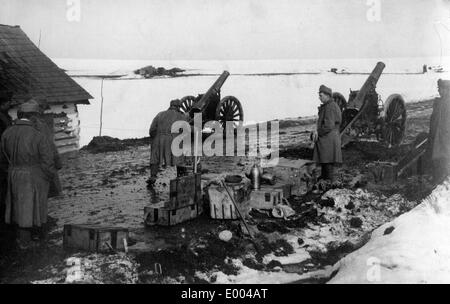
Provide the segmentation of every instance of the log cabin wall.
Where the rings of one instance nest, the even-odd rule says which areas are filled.
[[[51,105],[49,109],[45,111],[46,121],[49,126],[54,130],[54,141],[59,153],[62,154],[67,152],[76,151],[80,148],[79,144],[80,134],[80,122],[78,109],[76,104],[65,104],[61,105]],[[15,120],[17,117],[17,107],[13,107],[9,112],[10,116]]]

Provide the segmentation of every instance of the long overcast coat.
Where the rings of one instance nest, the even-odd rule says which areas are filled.
[[[8,186],[6,200],[6,207],[5,222],[9,224],[15,223],[21,228],[30,228],[34,226],[39,227],[47,222],[47,214],[48,210],[47,201],[50,180],[54,177],[55,172],[54,155],[48,140],[42,132],[38,131],[31,121],[25,120],[17,120],[15,124],[4,132],[1,139],[1,144],[0,163],[8,162]]]
[[[324,104],[319,107],[319,117],[317,123],[318,140],[315,144],[313,156],[314,161],[318,163],[342,163],[341,140],[339,131],[341,122],[341,111],[338,105],[332,100],[331,100],[325,104]]]
[[[439,160],[447,160],[447,163],[450,158],[450,100],[442,98],[436,98],[433,105],[433,110],[432,115],[430,121],[430,133],[429,137],[430,141],[431,158],[436,161]]]
[[[171,107],[167,110],[159,113],[153,120],[149,132],[151,143],[151,155],[150,164],[154,165],[157,164],[171,166],[177,165],[178,158],[173,155],[171,149],[172,139],[179,135],[176,133],[172,134],[171,131],[172,124],[176,121],[187,121],[186,116],[176,108]]]

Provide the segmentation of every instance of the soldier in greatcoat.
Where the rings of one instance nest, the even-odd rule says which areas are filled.
[[[336,183],[335,174],[335,165],[342,163],[341,140],[340,136],[341,110],[332,97],[332,90],[324,85],[321,85],[319,89],[319,98],[322,104],[319,108],[317,126],[317,130],[312,133],[311,138],[315,142],[313,156],[314,161],[321,165],[321,170],[322,172],[321,179],[330,181],[332,183]]]
[[[35,100],[30,100],[20,106],[17,113],[18,118],[13,125],[5,131],[1,138],[0,166],[4,167],[6,162],[8,169],[8,180],[7,187],[5,223],[16,225],[18,229],[18,243],[20,248],[25,248],[30,245],[32,228],[42,229],[46,225],[48,209],[47,202],[50,181],[52,180],[55,174],[55,167],[53,150],[45,134],[39,131],[33,123],[33,118],[39,114],[39,105]]]
[[[433,175],[433,179],[435,183],[441,183],[450,172],[450,81],[439,79],[438,82],[438,90],[440,97],[436,98],[433,105],[433,109],[430,121],[429,144],[429,151],[431,155]]]
[[[151,175],[149,183],[154,183],[160,166],[176,166],[178,162],[178,158],[173,155],[171,148],[172,142],[175,137],[180,134],[171,132],[172,124],[177,121],[187,121],[187,116],[180,111],[181,101],[177,99],[171,101],[169,109],[161,112],[156,115],[151,124],[149,132],[150,137],[151,151],[150,167]]]

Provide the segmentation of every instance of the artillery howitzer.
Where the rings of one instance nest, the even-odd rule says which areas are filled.
[[[341,133],[342,143],[343,146],[349,142],[354,138],[369,136],[375,134],[378,140],[384,141],[389,147],[399,145],[403,139],[405,131],[406,117],[406,109],[405,102],[402,96],[398,94],[393,94],[389,96],[384,104],[376,91],[376,85],[385,67],[384,63],[378,62],[374,69],[365,82],[359,91],[350,91],[349,99],[347,104],[344,96],[337,92],[332,95],[334,99],[341,109],[342,113]]]
[[[237,123],[244,120],[243,110],[240,101],[236,98],[232,96],[227,96],[221,99],[220,90],[226,80],[230,74],[228,71],[224,71],[220,76],[205,94],[200,94],[196,97],[192,96],[186,96],[181,99],[182,104],[181,109],[184,113],[188,113],[192,120],[195,113],[201,112],[202,114],[203,124],[212,120],[219,121],[225,128],[225,121],[233,121]]]

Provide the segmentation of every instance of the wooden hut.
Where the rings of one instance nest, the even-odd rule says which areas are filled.
[[[16,118],[17,106],[24,102],[31,97],[46,103],[48,107],[45,113],[48,124],[53,126],[55,143],[60,153],[78,150],[79,144],[80,122],[78,112],[78,105],[88,105],[92,96],[79,85],[43,53],[27,36],[19,26],[0,25],[0,89],[11,93],[13,107],[10,111],[11,117]]]

